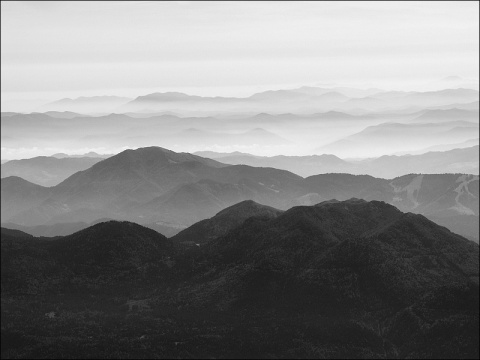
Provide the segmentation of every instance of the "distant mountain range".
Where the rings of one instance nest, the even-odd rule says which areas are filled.
[[[360,161],[343,160],[333,155],[285,156],[262,157],[244,153],[231,153],[197,152],[195,154],[217,160],[227,164],[237,165],[241,164],[259,167],[272,167],[290,171],[301,176],[309,176],[324,173],[336,173],[363,174],[390,179],[409,173],[435,174],[442,173],[460,173],[479,174],[479,149],[477,145],[469,147],[447,151],[426,152],[420,155],[404,155],[400,156],[386,155],[376,158],[367,159]],[[465,145],[478,143],[478,140],[465,142]]]
[[[335,155],[342,158],[377,157],[388,154],[421,152],[425,148],[464,142],[477,137],[478,129],[478,90],[458,88],[424,92],[371,89],[301,87],[296,89],[266,91],[242,98],[224,97],[205,97],[172,92],[147,94],[134,99],[106,96],[60,100],[49,105],[57,108],[38,109],[45,112],[25,114],[8,112],[2,113],[2,146],[5,154],[14,154],[22,148],[22,157],[29,144],[36,144],[30,151],[36,155],[47,153],[45,149],[60,148],[76,151],[87,148],[96,149],[103,148],[107,152],[117,152],[121,149],[158,145],[178,151],[248,152],[265,155],[314,153]],[[19,158],[18,154],[13,156],[2,155],[6,158]]]
[[[48,111],[43,114],[45,114],[51,117],[57,118],[68,119],[72,119],[78,117],[84,117],[88,116],[88,115],[76,113],[75,112],[65,111],[61,112],[57,111]]]
[[[140,109],[149,108],[160,111],[194,104],[197,109],[213,107],[218,111],[237,111],[241,108],[251,111],[277,112],[296,112],[304,113],[308,111],[312,112],[316,111],[345,110],[350,111],[360,109],[364,111],[382,111],[388,109],[399,109],[417,106],[436,106],[455,103],[462,103],[478,101],[478,91],[469,89],[451,89],[427,92],[388,92],[380,91],[376,92],[337,88],[328,89],[303,87],[298,89],[270,91],[255,94],[247,98],[205,97],[187,95],[182,93],[158,93],[140,96],[123,106],[122,111],[135,111]]]
[[[97,113],[110,113],[114,109],[132,100],[132,99],[126,97],[112,96],[93,96],[91,97],[80,97],[75,99],[65,98],[41,106],[38,110],[43,112],[47,111],[56,113],[61,112],[72,112],[88,114]]]
[[[400,152],[392,154],[393,155],[400,155],[411,154],[409,155],[423,154],[428,152],[445,151],[457,149],[462,148],[466,148],[475,146],[479,145],[479,137],[474,139],[470,139],[463,142],[450,144],[444,144],[436,145],[421,149],[416,151],[412,151]]]
[[[478,165],[479,161],[478,146],[464,147],[473,144],[478,144],[478,139],[474,139],[458,144],[460,148],[448,151],[432,151],[418,155],[387,155],[376,158],[365,159],[360,161],[343,160],[333,155],[285,156],[262,157],[240,152],[229,153],[205,152],[196,152],[195,155],[218,160],[225,164],[236,165],[246,165],[258,167],[271,167],[289,171],[304,177],[324,173],[334,173],[365,174],[390,179],[409,173],[422,173],[426,174],[447,173],[464,173],[475,174],[479,173]],[[50,157],[37,157],[29,159],[6,161],[2,163],[1,172],[2,178],[10,176],[19,176],[30,182],[45,186],[55,186],[78,171],[84,170],[103,159],[113,156],[113,154],[98,154],[93,152],[80,155],[70,155],[62,153],[55,154]],[[452,145],[446,145],[447,149]],[[443,146],[437,146],[440,150]]]
[[[176,142],[189,144],[189,146],[201,148],[213,143],[219,146],[227,146],[232,143],[238,146],[248,146],[253,144],[270,145],[278,145],[291,143],[287,140],[262,128],[256,128],[243,133],[232,134],[228,133],[210,132],[201,130],[194,128],[190,128],[183,131],[171,135],[168,141],[173,143]]]
[[[34,113],[32,114],[16,114],[2,118],[2,143],[5,148],[15,149],[24,141],[34,142],[42,147],[50,148],[53,143],[58,144],[57,148],[81,149],[88,148],[111,148],[115,149],[127,147],[131,148],[148,146],[152,144],[162,143],[165,147],[176,148],[180,147],[198,149],[207,148],[212,146],[221,147],[254,147],[263,148],[287,146],[294,145],[290,140],[256,124],[244,124],[240,126],[234,121],[224,121],[218,118],[208,117],[183,118],[171,115],[164,115],[140,118],[136,118],[121,114],[113,114],[102,116],[75,117],[70,119],[63,119],[43,114]]]
[[[85,157],[96,158],[100,158],[104,159],[113,156],[113,154],[99,154],[95,152],[92,151],[87,153],[81,154],[76,154],[56,153],[50,156],[61,159],[62,158],[80,158]]]
[[[98,337],[108,336],[112,346],[124,346],[126,332],[134,332],[136,341],[148,344],[149,351],[164,354],[166,343],[172,354],[187,352],[193,357],[225,357],[233,353],[229,344],[254,344],[254,348],[241,348],[235,354],[278,357],[286,352],[297,358],[313,353],[312,347],[332,357],[458,357],[475,358],[478,354],[478,310],[479,246],[417,214],[403,213],[393,206],[381,201],[368,201],[353,198],[345,201],[331,200],[311,206],[296,206],[284,212],[251,202],[242,202],[224,210],[209,220],[195,224],[172,239],[167,239],[156,232],[133,223],[112,221],[97,224],[68,236],[57,238],[35,238],[19,231],[2,228],[1,275],[2,297],[17,301],[4,301],[4,338],[26,341],[18,322],[25,323],[33,316],[29,312],[9,313],[13,306],[18,309],[30,308],[42,322],[29,322],[28,329],[38,330],[48,320],[50,335],[66,332],[63,322],[72,321],[88,331],[76,336],[77,343],[91,346],[90,331],[94,329]],[[57,354],[71,346],[62,342],[54,348],[35,337],[22,350],[26,356],[48,348],[49,354]],[[40,311],[32,305],[43,299]],[[17,354],[18,348],[9,346],[8,350]]]
[[[365,157],[380,156],[384,154],[392,153],[392,149],[407,151],[418,150],[430,146],[447,143],[463,142],[471,139],[478,135],[479,127],[478,122],[458,121],[448,121],[450,122],[422,123],[409,124],[401,123],[385,123],[368,127],[360,132],[315,149],[315,153],[329,153],[343,157],[348,157],[354,154],[359,157]],[[374,147],[368,146],[375,143]]]
[[[453,108],[454,109],[425,110],[420,116],[416,117],[413,121],[417,123],[425,122],[426,123],[446,121],[447,122],[452,121],[462,121],[477,122],[478,124],[479,118],[479,110],[468,110]]]
[[[266,91],[242,98],[230,97],[205,97],[175,92],[154,93],[140,96],[134,99],[112,96],[81,97],[76,99],[62,99],[42,106],[39,110],[63,112],[67,111],[83,113],[144,112],[146,108],[151,112],[159,112],[172,111],[176,113],[186,111],[193,107],[198,111],[234,112],[249,111],[277,113],[286,112],[299,113],[333,111],[343,111],[359,113],[406,109],[417,107],[428,107],[443,106],[451,104],[463,104],[478,101],[478,90],[459,88],[425,92],[385,91],[378,89],[369,89],[365,90],[341,87],[332,88],[310,87],[305,86],[295,89]]]
[[[304,178],[288,171],[265,167],[253,167],[245,165],[229,165],[187,153],[177,153],[161,148],[152,147],[133,150],[128,150],[97,163],[90,168],[76,173],[54,187],[48,188],[36,185],[17,177],[2,178],[2,223],[10,222],[25,226],[50,225],[57,223],[91,222],[103,218],[126,220],[147,224],[159,221],[184,226],[212,216],[223,209],[244,200],[253,200],[262,204],[284,210],[297,205],[309,205],[331,199],[343,200],[354,197],[370,200],[381,200],[394,205],[403,211],[410,211],[437,218],[469,218],[468,222],[478,225],[478,175],[456,174],[411,174],[389,180],[367,176],[357,176],[345,174],[323,174]],[[478,241],[478,228],[472,233],[472,225],[459,233]]]

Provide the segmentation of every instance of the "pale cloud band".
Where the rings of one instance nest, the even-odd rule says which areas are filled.
[[[389,84],[401,81],[431,80],[453,75],[478,79],[479,56],[478,17],[478,2],[252,2],[48,2],[39,4],[31,2],[2,2],[1,24],[2,28],[2,96],[12,99],[11,93],[31,92],[38,94],[61,90],[67,97],[71,93],[82,91],[84,95],[108,91],[117,96],[116,89],[152,89],[180,91],[195,88],[201,96],[203,89],[250,87],[273,86],[324,81],[355,82],[388,80]]]

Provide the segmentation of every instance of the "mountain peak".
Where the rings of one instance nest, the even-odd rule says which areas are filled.
[[[226,216],[235,217],[233,216],[242,217],[259,213],[266,212],[277,213],[281,213],[282,211],[269,206],[263,205],[256,202],[252,200],[245,200],[240,202],[222,210],[215,215],[217,217]]]
[[[172,240],[184,243],[189,243],[193,242],[199,244],[203,244],[224,235],[236,227],[240,225],[247,219],[253,217],[261,217],[271,219],[280,215],[283,211],[267,206],[258,203],[252,200],[244,200],[219,212],[212,218],[201,221],[182,231],[172,238]]]
[[[139,96],[134,100],[131,102],[144,101],[179,101],[188,100],[192,99],[199,98],[198,96],[190,95],[184,93],[178,92],[156,92],[158,93],[153,93],[142,96]]]
[[[224,166],[223,164],[211,159],[202,158],[202,157],[188,153],[178,153],[168,149],[156,146],[152,146],[150,147],[146,147],[134,149],[128,149],[118,154],[96,164],[98,168],[104,167],[106,165],[125,165],[132,164],[141,165],[147,167],[154,167],[163,164],[175,164],[189,162],[198,162],[209,166],[218,167]]]
[[[369,203],[366,200],[353,197],[347,200],[341,201],[334,199],[329,200],[321,202],[315,205],[314,206],[318,207],[331,205],[334,204],[338,204],[340,203],[346,205],[356,205]]]
[[[129,149],[98,162],[86,170],[75,173],[57,186],[59,192],[69,189],[80,188],[92,197],[88,200],[90,206],[98,206],[93,204],[101,201],[98,196],[93,196],[92,192],[97,193],[102,189],[102,195],[114,198],[123,198],[124,194],[133,191],[129,195],[131,200],[143,202],[163,194],[179,185],[179,181],[191,180],[199,180],[205,177],[215,168],[220,168],[228,166],[217,161],[186,153],[178,153],[161,147],[153,146],[136,149]]]
[[[131,222],[110,220],[112,221],[101,222],[55,241],[52,246],[55,250],[65,255],[65,260],[75,263],[92,266],[106,266],[116,268],[123,268],[126,266],[137,266],[146,261],[160,258],[165,251],[171,249],[171,244],[166,237],[153,230]]]

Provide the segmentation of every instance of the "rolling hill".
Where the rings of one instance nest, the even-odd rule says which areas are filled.
[[[104,354],[94,345],[93,330],[98,338],[106,337],[119,354],[127,354],[136,342],[163,356],[188,353],[193,357],[276,356],[287,353],[295,357],[329,353],[329,357],[457,357],[474,358],[478,356],[478,245],[416,214],[403,213],[393,206],[381,201],[366,201],[352,198],[345,201],[331,200],[312,206],[297,206],[283,212],[251,202],[243,202],[187,229],[193,237],[208,236],[200,247],[167,240],[156,232],[128,222],[104,222],[59,239],[40,239],[2,229],[2,320],[6,326],[1,335],[8,341],[8,353],[29,355],[38,350],[53,356],[71,351],[71,339],[87,349],[89,354]],[[27,335],[46,328],[50,337],[62,335],[54,348],[43,337]],[[65,327],[65,322],[77,324],[77,328]]]

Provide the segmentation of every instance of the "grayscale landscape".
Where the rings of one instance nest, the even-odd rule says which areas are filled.
[[[2,303],[1,358],[479,358],[479,2],[115,2],[26,2],[2,2],[1,223],[1,293]]]

